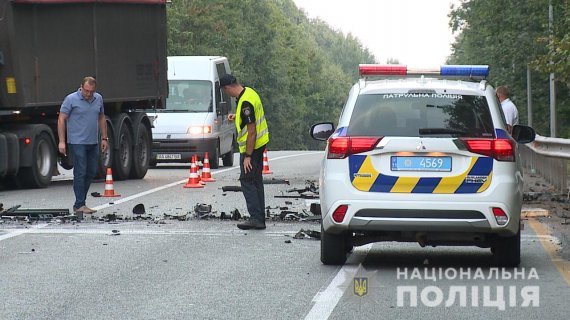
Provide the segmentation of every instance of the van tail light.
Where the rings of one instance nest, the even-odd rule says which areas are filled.
[[[339,205],[332,214],[332,217],[335,222],[340,223],[344,220],[348,207],[347,205]]]
[[[514,162],[515,161],[514,148],[514,141],[509,139],[462,139],[468,150],[471,152],[488,156],[493,158],[499,161]]]
[[[505,225],[508,221],[508,217],[506,214],[502,209],[497,207],[493,207],[492,210],[493,213],[498,225]]]
[[[352,154],[356,154],[372,150],[378,143],[383,137],[331,137],[328,141],[328,150],[327,159],[343,159]]]

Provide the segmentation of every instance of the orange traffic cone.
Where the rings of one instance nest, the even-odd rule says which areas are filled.
[[[273,172],[269,169],[267,153],[267,149],[265,147],[263,154],[263,169],[262,174],[272,174]]]
[[[212,178],[210,169],[209,160],[209,156],[208,152],[205,152],[202,171],[201,181],[208,182],[214,182],[217,181],[213,178]]]
[[[107,167],[106,174],[105,189],[104,193],[101,197],[120,197],[120,195],[114,193],[114,188],[112,174],[112,169]]]
[[[206,183],[204,180],[203,182],[201,178],[202,172],[202,170],[199,164],[198,163],[198,157],[197,155],[193,155],[192,158],[192,162],[196,165],[198,180],[198,182],[202,184],[203,185],[207,184]]]
[[[184,188],[202,188],[205,186],[204,185],[200,183],[199,176],[197,170],[196,164],[194,161],[194,157],[193,155],[192,159],[190,171],[190,176],[188,181],[184,186]]]

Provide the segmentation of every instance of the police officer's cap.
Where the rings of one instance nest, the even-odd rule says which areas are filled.
[[[220,77],[220,87],[223,87],[228,85],[235,84],[237,81],[236,77],[230,74],[226,74]]]

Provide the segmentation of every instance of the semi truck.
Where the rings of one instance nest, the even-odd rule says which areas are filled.
[[[58,152],[57,120],[61,104],[66,95],[77,90],[84,76],[93,76],[98,80],[97,90],[103,97],[110,146],[99,158],[98,177],[104,177],[107,168],[111,168],[115,180],[142,179],[147,172],[152,151],[152,125],[144,110],[164,108],[168,89],[167,75],[166,0],[0,0],[0,183],[6,188],[41,188],[49,186],[53,175],[58,173],[58,159],[65,168],[72,168],[72,161]]]

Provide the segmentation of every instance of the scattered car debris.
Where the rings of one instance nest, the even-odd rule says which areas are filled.
[[[93,197],[102,197],[102,195],[98,192],[92,192],[91,195]]]
[[[303,239],[308,238],[321,239],[321,233],[318,231],[302,229],[296,233],[293,237],[295,239]]]
[[[115,229],[113,230],[112,230],[111,234],[108,235],[112,236],[116,236],[120,235],[120,231]]]
[[[320,203],[311,203],[310,206],[310,212],[314,214],[314,215],[318,215],[320,216],[322,214],[321,209]]]
[[[289,193],[297,193],[297,195],[277,195],[273,197],[277,198],[291,198],[314,199],[318,199],[319,197],[319,191],[316,182],[308,180],[307,179],[306,184],[307,184],[305,188],[296,188],[288,190],[286,191]]]
[[[212,206],[208,204],[200,203],[202,204],[197,204],[194,208],[194,210],[196,217],[200,219],[215,218],[215,215],[212,214]]]
[[[73,219],[75,215],[70,215],[69,209],[43,209],[39,208],[35,209],[22,209],[20,205],[16,205],[16,206],[0,211],[0,216],[2,219],[9,220],[36,221],[48,221],[54,219],[55,217]]]
[[[132,213],[136,215],[142,215],[146,213],[145,209],[144,204],[140,203],[133,207]]]
[[[541,193],[535,192],[524,192],[523,195],[523,201],[534,201],[538,199],[540,197]]]
[[[289,180],[281,179],[277,179],[274,178],[270,179],[264,179],[263,182],[265,184],[283,184],[290,185],[290,181]]]
[[[164,213],[163,215],[165,219],[169,219],[173,220],[184,221],[188,220],[188,214],[186,213],[178,213],[170,214]]]
[[[225,192],[230,191],[237,192],[241,192],[241,187],[239,186],[222,186],[222,191]]]
[[[232,220],[236,221],[241,219],[242,217],[242,216],[237,208],[227,214],[225,212],[221,212],[220,217],[221,220]]]

